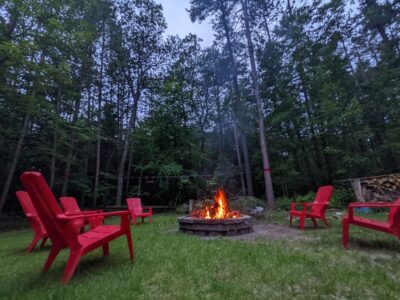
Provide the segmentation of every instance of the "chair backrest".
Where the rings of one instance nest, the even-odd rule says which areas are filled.
[[[316,196],[313,203],[324,204],[328,204],[326,205],[322,205],[312,206],[311,213],[316,215],[320,215],[320,216],[324,214],[329,203],[333,192],[333,186],[327,185],[328,186],[323,186],[318,189]]]
[[[61,205],[64,211],[67,215],[70,214],[77,214],[81,213],[81,209],[79,207],[75,198],[73,197],[61,197],[60,200]]]
[[[25,172],[20,176],[25,189],[28,193],[37,212],[53,244],[57,244],[59,247],[72,246],[77,246],[78,244],[77,232],[72,222],[64,221],[57,219],[57,215],[63,214],[63,213],[42,174],[38,172]]]
[[[17,191],[16,194],[18,200],[25,214],[28,218],[34,231],[36,231],[39,233],[46,233],[46,231],[43,224],[40,219],[35,208],[29,195],[26,191]]]
[[[397,228],[398,233],[400,234],[400,207],[392,207],[389,212],[388,217],[388,222],[391,228]],[[399,198],[392,202],[395,204],[400,205],[400,198]]]
[[[16,194],[18,200],[26,216],[30,215],[30,216],[39,218],[36,210],[32,203],[31,199],[26,191],[17,191]]]
[[[129,210],[133,210],[135,214],[140,214],[142,213],[142,209],[141,200],[140,198],[128,198],[127,201],[127,205]]]

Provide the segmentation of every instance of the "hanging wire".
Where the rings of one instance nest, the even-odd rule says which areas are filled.
[[[149,178],[149,180],[151,180],[163,178],[169,179],[170,178],[180,178],[178,179],[185,178],[193,178],[212,177],[221,177],[234,175],[247,174],[255,174],[255,172],[233,172],[229,173],[225,173],[209,174],[204,174],[190,175],[184,174],[186,175],[165,176],[161,175],[151,176],[131,176],[130,178],[138,179],[139,178]]]

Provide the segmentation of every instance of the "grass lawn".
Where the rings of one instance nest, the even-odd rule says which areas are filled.
[[[341,242],[341,232],[338,220],[331,220],[331,228],[305,229],[306,239],[284,240],[259,240],[252,242],[224,239],[207,240],[177,232],[177,215],[155,215],[153,224],[134,227],[132,231],[136,256],[135,264],[130,263],[125,237],[110,243],[110,257],[103,258],[101,249],[94,251],[82,259],[75,274],[67,286],[61,285],[60,281],[69,251],[62,251],[47,274],[40,274],[49,249],[37,250],[30,254],[24,253],[33,233],[28,229],[0,232],[0,298],[9,299],[174,299],[288,299],[292,298],[305,299],[327,298],[332,299],[400,299],[400,241],[391,236],[365,229],[351,227],[349,250],[344,252]],[[288,226],[285,212],[275,212],[262,221]]]

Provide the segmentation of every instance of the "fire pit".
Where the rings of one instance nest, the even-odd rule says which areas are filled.
[[[225,236],[229,236],[249,233],[253,231],[253,225],[252,218],[246,215],[242,215],[239,211],[229,211],[228,202],[225,194],[223,190],[219,189],[216,193],[214,198],[215,204],[208,204],[202,209],[195,210],[188,216],[178,218],[179,226],[182,232],[204,236],[216,236],[220,235]]]

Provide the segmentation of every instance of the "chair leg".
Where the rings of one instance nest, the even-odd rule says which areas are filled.
[[[137,226],[136,225],[136,217],[133,217],[132,220],[133,225]]]
[[[306,216],[302,215],[300,217],[300,229],[303,230],[304,230],[305,224],[305,217]]]
[[[348,249],[349,233],[349,225],[348,218],[344,218],[342,221],[342,233],[343,245],[345,249]]]
[[[80,258],[82,255],[81,251],[71,251],[65,269],[64,274],[61,280],[61,282],[65,285],[66,285],[74,273],[79,262]]]
[[[108,256],[109,254],[109,244],[107,243],[108,244],[104,244],[103,247],[103,254],[104,256]]]
[[[315,227],[319,226],[317,225],[317,221],[313,218],[312,217],[312,221]]]
[[[149,218],[149,223],[152,224],[152,215],[150,215]]]
[[[37,243],[41,238],[41,236],[37,235],[35,235],[32,240],[30,244],[27,249],[27,253],[28,251],[29,253],[32,252]]]
[[[59,252],[60,252],[61,248],[60,248],[56,246],[52,245],[52,247],[50,251],[49,255],[45,263],[43,270],[43,272],[47,272],[51,266]]]
[[[131,260],[134,261],[135,257],[134,256],[133,244],[130,229],[126,234],[127,238],[128,246]]]
[[[292,217],[294,217],[290,214],[289,218],[290,226],[292,226]]]
[[[42,249],[44,246],[48,238],[49,237],[45,236],[42,241],[40,245],[40,249]]]

